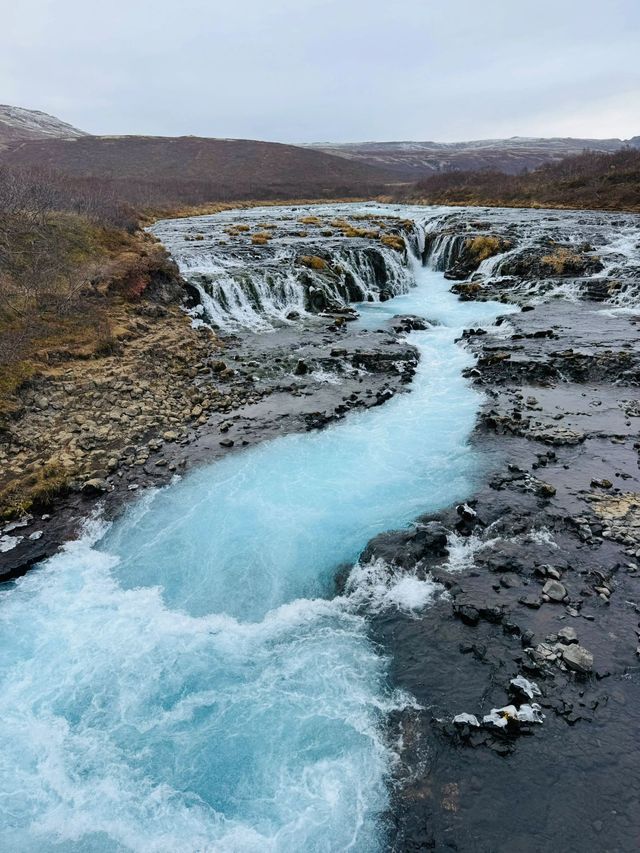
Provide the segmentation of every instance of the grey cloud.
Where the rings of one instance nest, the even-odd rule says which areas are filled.
[[[640,8],[636,0],[610,0],[606,5],[592,0],[486,0],[482,4],[468,0],[386,0],[245,0],[235,3],[206,0],[137,0],[115,0],[101,4],[67,0],[1,0],[4,26],[0,35],[0,101],[47,110],[93,133],[197,134],[295,141],[386,139],[453,139],[508,135],[565,135],[626,136],[640,133],[640,63],[636,60],[640,35]]]

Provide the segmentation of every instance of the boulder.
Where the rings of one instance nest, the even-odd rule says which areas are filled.
[[[399,315],[393,318],[393,330],[399,333],[408,332],[416,330],[427,330],[431,325],[423,318],[412,315]]]
[[[560,641],[565,644],[578,643],[578,638],[577,633],[574,628],[570,627],[566,627],[558,631],[557,637]]]
[[[592,653],[578,644],[570,644],[562,652],[563,659],[566,665],[573,670],[582,673],[588,673],[592,670],[594,659]]]
[[[82,487],[83,494],[93,496],[108,491],[110,487],[108,482],[101,478],[96,477],[86,480]]]
[[[562,602],[567,596],[567,591],[563,584],[558,581],[551,579],[546,582],[543,588],[543,594],[547,596],[551,601],[558,602]]]

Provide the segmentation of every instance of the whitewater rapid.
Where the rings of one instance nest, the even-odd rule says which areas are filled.
[[[463,327],[490,324],[506,308],[498,303],[460,303],[442,276],[411,258],[407,268],[415,286],[394,300],[360,305],[363,326],[407,310],[428,318],[433,327],[408,336],[421,355],[411,391],[320,432],[282,437],[196,470],[168,487],[146,494],[111,526],[94,520],[84,537],[0,593],[0,800],[1,804],[0,849],[33,853],[251,851],[373,851],[383,849],[395,755],[385,736],[385,719],[391,710],[411,706],[413,698],[389,689],[385,659],[367,636],[367,613],[383,608],[422,609],[438,591],[431,581],[395,576],[382,565],[355,566],[343,595],[335,595],[335,572],[355,563],[366,542],[379,532],[409,524],[418,514],[441,508],[469,494],[480,463],[468,443],[480,400],[461,373],[472,357],[455,343]]]

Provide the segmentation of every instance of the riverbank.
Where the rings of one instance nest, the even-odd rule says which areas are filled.
[[[394,736],[403,738],[402,767],[394,814],[397,850],[454,848],[461,851],[634,850],[637,846],[637,734],[640,691],[639,639],[640,505],[638,385],[640,377],[637,312],[609,307],[601,302],[541,298],[539,286],[500,282],[486,281],[463,298],[488,298],[511,292],[526,310],[505,320],[501,340],[471,328],[461,343],[471,349],[478,360],[467,376],[487,397],[472,441],[488,464],[486,479],[462,507],[421,519],[414,532],[383,535],[369,545],[365,555],[439,581],[449,592],[421,617],[383,613],[375,620],[373,635],[391,655],[393,683],[415,696],[423,710],[398,716]],[[509,716],[534,703],[541,709],[528,723]]]
[[[193,303],[193,293],[153,237],[144,234],[139,253],[127,252],[126,270],[136,269],[146,254],[158,259],[138,295],[128,297],[117,284],[125,273],[113,269],[100,296],[84,294],[86,311],[96,301],[100,311],[108,315],[108,345],[85,332],[77,341],[64,336],[64,327],[31,359],[29,372],[5,395],[0,444],[0,575],[5,580],[23,574],[31,565],[51,555],[76,532],[99,499],[111,518],[139,489],[166,484],[174,476],[233,447],[240,447],[286,432],[320,427],[356,408],[377,405],[406,385],[415,369],[416,355],[395,333],[353,337],[338,310],[319,318],[312,313],[295,330],[285,322],[275,335],[217,333],[186,315],[183,308]],[[227,230],[241,210],[250,211],[257,203],[215,206],[212,213],[228,212]],[[241,226],[238,235],[255,255],[254,235]],[[318,222],[299,225],[309,231],[318,230]],[[315,260],[301,248],[300,257]],[[315,309],[338,307],[318,304]]]

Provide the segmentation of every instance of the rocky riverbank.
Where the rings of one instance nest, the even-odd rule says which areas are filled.
[[[178,307],[146,306],[139,307],[116,354],[56,368],[39,376],[20,392],[20,407],[4,433],[1,449],[5,482],[32,487],[32,505],[0,526],[0,578],[14,577],[52,553],[75,534],[98,500],[107,517],[116,513],[138,489],[162,485],[191,467],[238,448],[287,432],[320,428],[353,410],[379,405],[407,386],[417,365],[417,353],[394,332],[353,334],[347,326],[330,318],[309,320],[304,328],[284,329],[272,335],[216,336],[206,326],[194,330]]]
[[[358,262],[364,263],[373,287],[393,292],[395,275],[404,274],[401,259],[404,243],[395,219],[361,216],[353,221],[318,218],[310,208],[302,208],[298,217],[278,215],[268,229],[236,223],[236,216],[253,217],[253,213],[226,212],[211,247],[189,220],[178,221],[187,247],[214,252],[224,245],[241,257],[242,269],[270,267],[276,228],[299,242],[293,266],[306,295],[304,303],[265,334],[235,325],[215,331],[200,319],[209,302],[199,276],[182,279],[173,265],[150,283],[139,300],[110,305],[111,341],[102,352],[92,347],[44,365],[17,389],[0,433],[0,510],[6,521],[0,528],[0,578],[13,578],[55,551],[74,534],[98,500],[107,517],[116,513],[138,489],[164,484],[190,467],[232,450],[285,432],[319,428],[355,409],[379,405],[408,384],[417,364],[416,351],[404,342],[396,329],[378,333],[357,332],[345,321],[355,316],[347,300],[365,297],[356,280]],[[332,261],[333,242],[350,247],[350,241],[363,244],[346,257],[355,267],[352,273]],[[244,322],[251,313],[246,304],[237,307],[237,316]],[[220,303],[230,307],[235,298],[227,292]],[[247,281],[247,294],[254,299],[256,285]],[[395,258],[392,267],[385,266],[385,253]],[[368,240],[379,241],[381,248],[363,245]],[[183,312],[190,307],[193,320]]]
[[[376,618],[373,634],[390,654],[394,684],[414,694],[422,709],[396,718],[394,735],[404,744],[394,812],[396,850],[525,851],[630,851],[638,849],[638,770],[636,757],[640,699],[640,523],[639,424],[640,351],[637,314],[590,301],[598,265],[589,246],[586,255],[574,248],[569,277],[574,292],[588,299],[567,301],[547,297],[565,285],[560,275],[541,284],[540,269],[510,270],[511,283],[486,277],[454,287],[466,298],[513,298],[524,306],[521,313],[504,318],[495,331],[468,329],[461,344],[470,347],[478,359],[468,376],[487,396],[473,439],[486,461],[486,472],[474,495],[463,505],[419,521],[413,530],[379,536],[362,555],[439,581],[443,594],[422,617],[384,613]],[[470,276],[478,265],[453,254],[447,263],[450,278],[460,280],[463,262]],[[548,247],[527,254],[534,268]],[[609,281],[603,292],[616,292]]]

